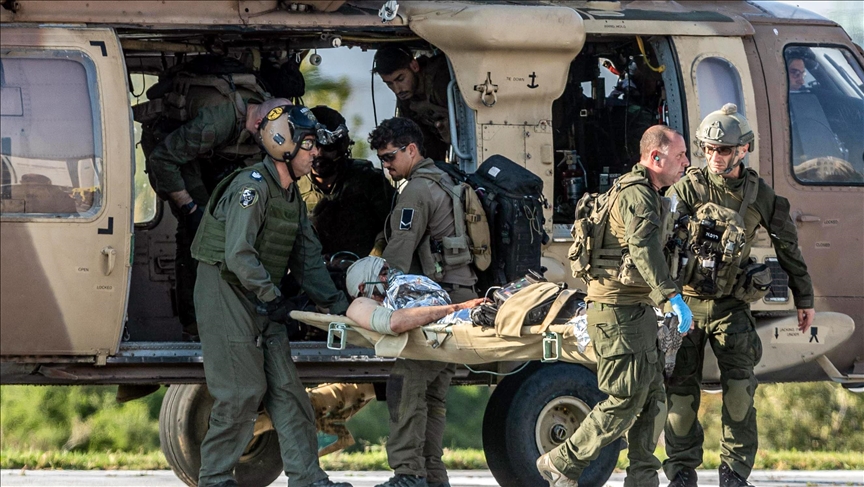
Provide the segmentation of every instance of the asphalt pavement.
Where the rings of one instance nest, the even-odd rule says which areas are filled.
[[[185,487],[184,483],[177,478],[171,471],[136,471],[24,470],[0,470],[0,486],[9,487]],[[754,471],[750,478],[751,483],[759,487],[801,487],[864,486],[864,471]],[[494,487],[499,486],[488,470],[450,471],[451,487]],[[387,480],[392,472],[331,472],[331,480],[352,483],[354,487],[372,487]],[[718,485],[718,476],[716,471],[698,471],[700,487],[712,487]],[[623,487],[624,473],[615,473],[604,487]],[[272,486],[286,486],[287,480],[283,475],[274,482]],[[668,482],[661,470],[660,475],[660,486],[665,486]]]

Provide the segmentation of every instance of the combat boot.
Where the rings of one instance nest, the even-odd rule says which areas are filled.
[[[549,482],[550,487],[578,487],[577,481],[569,478],[562,473],[554,466],[548,452],[539,457],[536,463],[537,468],[542,477]]]
[[[730,467],[724,463],[721,463],[719,469],[719,487],[754,487],[753,484],[749,483],[746,478],[742,477],[738,474]]]
[[[429,487],[425,477],[421,477],[412,475],[400,474],[396,474],[386,482],[378,485],[375,487]]]
[[[697,481],[698,479],[695,469],[688,467],[684,467],[678,472],[674,478],[668,485],[668,487],[698,487]]]
[[[332,482],[329,478],[325,478],[308,485],[308,487],[354,487],[350,483],[344,482]]]

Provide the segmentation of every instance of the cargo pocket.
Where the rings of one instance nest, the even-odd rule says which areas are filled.
[[[287,335],[279,334],[278,335],[270,336],[266,338],[267,356],[267,373],[269,377],[270,386],[284,389],[288,389],[293,385],[295,388],[300,382],[296,367],[291,359],[291,352],[290,343]]]
[[[656,347],[656,330],[652,341],[640,327],[647,307],[641,306],[636,307],[626,306],[589,313],[589,330],[598,359],[597,371],[599,389],[607,394],[618,397],[630,397],[637,390],[642,388],[650,379],[658,359],[658,353]],[[621,321],[628,325],[620,326]]]
[[[225,377],[221,383],[228,396],[221,399],[227,399],[223,404],[232,410],[228,413],[233,420],[247,420],[254,419],[259,404],[266,390],[266,382],[262,373],[264,362],[264,357],[261,349],[256,346],[256,337],[251,335],[233,335],[227,337],[229,357],[221,357],[217,359],[228,363],[224,366],[232,368],[230,377]],[[221,391],[210,391],[213,396],[225,394]]]
[[[727,369],[751,369],[761,360],[762,352],[762,345],[758,335],[754,328],[755,321],[750,313],[746,312],[748,323],[742,322],[726,326],[715,346],[714,352],[719,362],[723,362]],[[740,319],[740,315],[735,314],[734,317]]]

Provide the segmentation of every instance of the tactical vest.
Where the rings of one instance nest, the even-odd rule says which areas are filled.
[[[171,78],[154,86],[148,92],[149,101],[132,106],[134,120],[142,124],[145,130],[167,132],[163,134],[153,134],[158,140],[196,116],[192,101],[197,100],[200,107],[209,104],[205,98],[221,99],[225,98],[232,102],[235,112],[237,140],[219,149],[219,155],[231,157],[252,155],[261,152],[257,145],[248,143],[251,139],[250,134],[244,130],[247,107],[246,99],[263,101],[272,97],[261,87],[254,74],[237,74],[207,75],[179,72]],[[158,89],[161,83],[165,83],[169,86]]]
[[[272,177],[263,162],[250,167],[239,169],[218,184],[212,195],[191,248],[193,258],[211,265],[223,264],[225,260],[225,222],[217,219],[213,214],[214,209],[233,180],[246,174],[255,171],[262,175],[267,185],[268,195],[260,195],[266,202],[265,217],[263,227],[259,232],[254,245],[260,261],[269,275],[272,283],[277,286],[287,271],[288,261],[298,232],[302,200],[294,187],[290,191],[294,191],[294,201],[290,202],[281,196],[281,187]],[[225,266],[221,265],[221,276],[228,282],[235,285],[242,285],[236,275]]]
[[[740,208],[736,211],[709,201],[708,183],[699,169],[694,168],[687,171],[687,176],[700,200],[694,206],[695,214],[687,223],[690,235],[685,247],[687,252],[681,262],[683,289],[684,294],[707,299],[718,298],[732,294],[741,271],[741,263],[746,247],[746,226],[744,220],[748,207],[756,200],[759,183],[758,174],[750,169],[745,169],[744,195]]]
[[[411,176],[431,180],[451,197],[453,209],[455,235],[443,238],[441,242],[430,242],[426,245],[427,236],[418,248],[418,256],[426,274],[430,276],[438,273],[434,270],[441,266],[443,271],[473,263],[475,268],[481,271],[486,270],[491,263],[491,239],[487,217],[482,205],[472,187],[466,183],[456,183],[450,186],[441,181],[444,173],[437,169],[425,168],[416,169]],[[427,273],[429,269],[433,274]]]
[[[615,242],[606,242],[605,237],[610,215],[622,190],[630,186],[641,184],[653,188],[647,178],[631,172],[617,179],[612,188],[603,194],[587,193],[577,203],[576,218],[571,233],[574,241],[570,248],[568,255],[574,277],[580,278],[587,282],[600,277],[616,280],[625,285],[642,286],[647,285],[632,260],[626,246],[622,247]],[[661,197],[662,206],[661,225],[661,242],[667,242],[672,234],[673,210],[669,199]]]

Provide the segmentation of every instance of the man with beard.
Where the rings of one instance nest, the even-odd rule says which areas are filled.
[[[399,116],[406,117],[417,123],[422,130],[426,156],[434,160],[443,161],[451,143],[447,97],[447,88],[451,79],[445,56],[441,54],[431,57],[422,56],[416,59],[409,49],[403,47],[387,46],[377,51],[374,60],[373,73],[377,73],[388,87],[397,97],[397,105]]]
[[[319,123],[323,124],[329,133],[328,140],[319,140],[319,154],[314,158],[311,173],[301,178],[297,184],[301,195],[306,204],[310,220],[320,239],[324,254],[328,256],[340,251],[348,251],[362,257],[372,254],[379,255],[383,249],[383,236],[376,246],[376,240],[384,225],[395,190],[380,169],[375,169],[370,161],[351,158],[351,141],[344,117],[337,111],[325,106],[317,106],[311,109]]]
[[[798,328],[803,334],[811,325],[815,315],[812,283],[798,245],[795,224],[790,217],[788,200],[775,194],[754,170],[743,165],[747,153],[753,150],[756,138],[747,120],[737,112],[737,106],[730,103],[711,113],[700,124],[696,136],[708,162],[703,168],[693,168],[669,190],[679,199],[678,212],[696,222],[702,231],[692,231],[686,248],[699,248],[699,254],[691,258],[693,269],[685,269],[684,300],[692,310],[694,324],[677,353],[675,367],[667,383],[669,413],[665,428],[667,458],[663,470],[671,480],[670,487],[697,486],[696,468],[702,463],[704,434],[697,417],[700,404],[702,368],[706,343],[710,343],[718,364],[723,395],[721,447],[719,477],[721,487],[751,486],[747,479],[754,465],[758,442],[754,396],[757,385],[754,370],[761,357],[762,347],[748,303],[762,299],[771,284],[770,272],[765,265],[752,260],[749,256],[759,225],[767,230],[781,268],[787,273],[798,314]],[[735,228],[740,228],[741,237],[735,241],[722,241]],[[721,239],[708,230],[722,226],[726,229]]]
[[[387,244],[382,256],[392,269],[408,274],[422,274],[437,282],[454,302],[463,302],[478,297],[473,287],[478,279],[469,261],[457,252],[448,253],[443,250],[444,241],[455,236],[455,215],[451,196],[443,189],[454,185],[450,176],[437,167],[431,159],[424,156],[423,136],[419,126],[409,118],[397,117],[383,121],[369,136],[369,143],[394,181],[404,181],[385,228]],[[414,360],[396,360],[387,384],[387,402],[390,415],[390,436],[386,446],[389,464],[395,472],[394,477],[377,487],[449,487],[447,473],[441,458],[443,453],[442,443],[446,417],[446,396],[456,365],[441,362]]]

